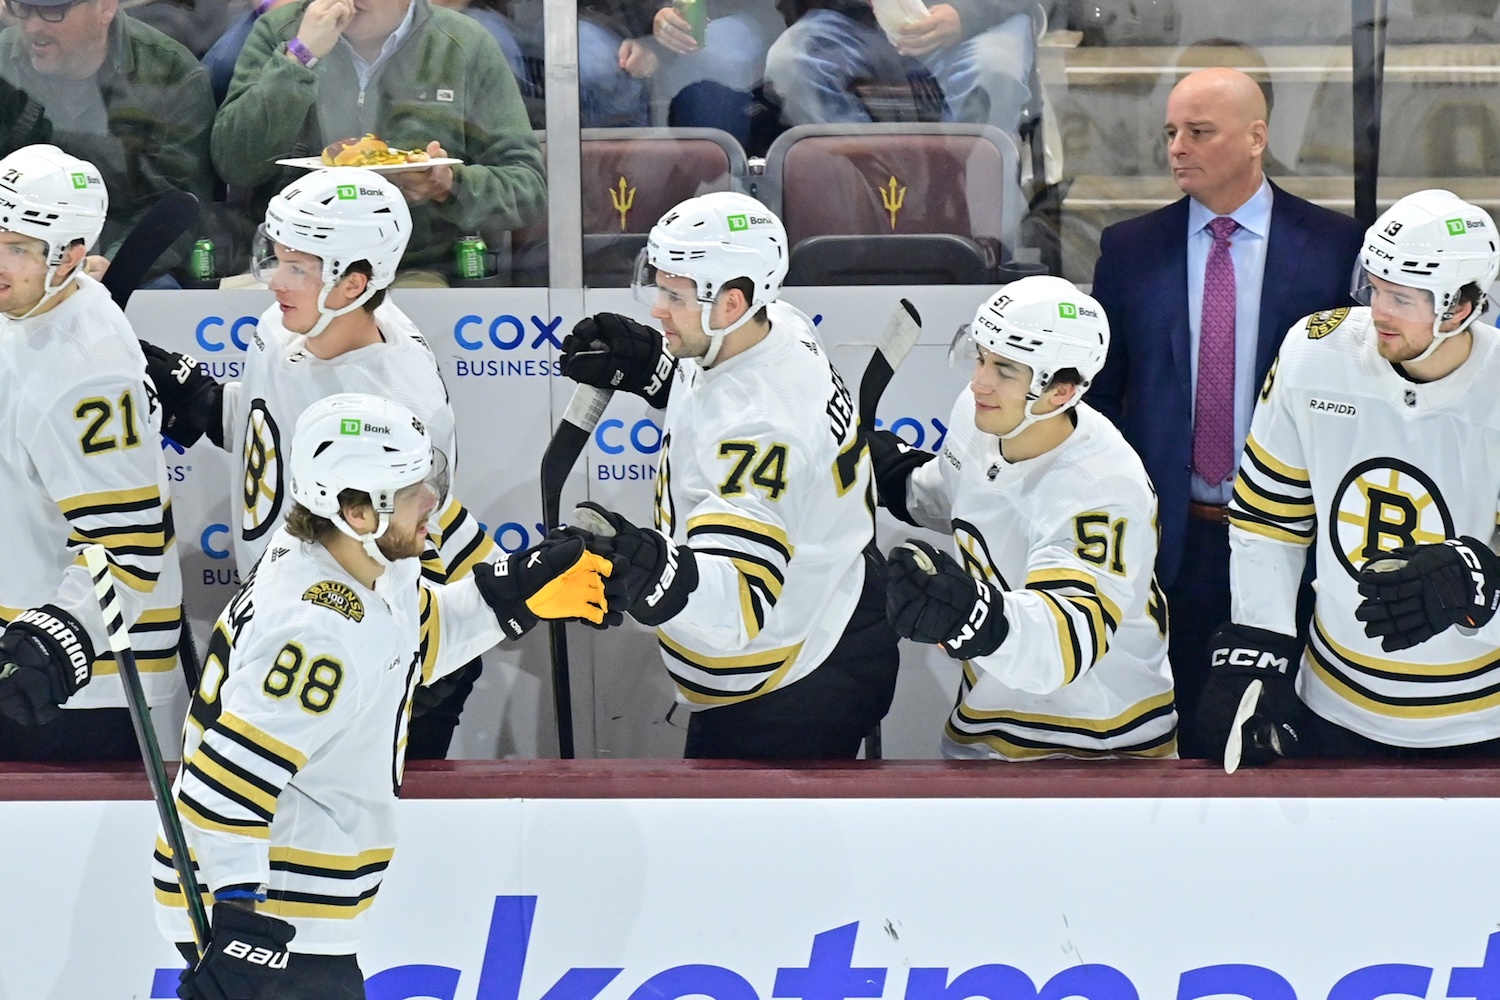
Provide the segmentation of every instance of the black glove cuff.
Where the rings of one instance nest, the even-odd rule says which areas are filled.
[[[81,624],[69,613],[54,605],[45,605],[24,612],[8,625],[0,642],[9,658],[24,663],[25,652],[14,650],[12,644],[29,644],[37,658],[47,664],[51,680],[53,701],[59,705],[90,682],[95,655],[90,637]]]
[[[1257,677],[1273,675],[1291,680],[1295,678],[1300,663],[1302,644],[1296,637],[1265,629],[1231,623],[1220,625],[1209,644],[1211,670]]]
[[[500,627],[508,638],[514,640],[523,637],[540,619],[528,609],[521,584],[515,572],[520,564],[512,565],[512,555],[508,554],[490,563],[481,563],[475,567],[473,575],[481,595],[493,612]]]
[[[985,581],[975,579],[976,601],[968,621],[963,624],[957,634],[941,644],[949,656],[958,659],[970,659],[991,654],[1001,646],[1008,635],[1008,621],[1004,612],[1003,593]]]
[[[647,593],[641,596],[628,611],[641,624],[654,627],[669,621],[684,609],[692,593],[698,587],[699,575],[695,553],[688,545],[676,545],[658,533],[652,532],[664,545],[663,567],[655,586]]]
[[[889,430],[872,430],[867,432],[871,453],[878,502],[896,517],[909,524],[920,526],[909,512],[907,504],[907,490],[910,477],[917,469],[936,458],[933,453],[913,448]]]

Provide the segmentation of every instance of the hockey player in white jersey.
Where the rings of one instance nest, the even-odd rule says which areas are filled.
[[[1232,618],[1217,634],[1200,720],[1206,742],[1225,748],[1242,699],[1252,712],[1235,733],[1245,763],[1264,763],[1281,755],[1333,758],[1492,753],[1500,750],[1500,630],[1490,624],[1500,589],[1500,560],[1492,553],[1500,493],[1500,418],[1493,388],[1500,383],[1500,340],[1494,327],[1478,321],[1488,304],[1487,290],[1500,270],[1500,237],[1489,214],[1445,191],[1429,190],[1401,198],[1366,232],[1354,298],[1369,305],[1307,316],[1290,330],[1260,395],[1230,506]],[[1295,638],[1294,603],[1310,546],[1316,546],[1316,604],[1306,647]],[[1257,705],[1246,691],[1257,679],[1263,687]]]
[[[607,520],[615,534],[613,549],[630,563],[623,610],[654,627],[680,703],[692,710],[685,751],[687,757],[786,759],[852,759],[864,735],[886,714],[893,693],[899,653],[883,615],[884,565],[874,547],[869,463],[851,395],[816,338],[810,319],[778,298],[787,267],[786,233],[780,221],[760,203],[742,194],[718,193],[687,200],[666,213],[653,228],[637,266],[636,291],[666,335],[617,314],[601,314],[581,321],[563,343],[562,371],[580,382],[635,392],[665,411],[652,531],[592,505],[574,523]]]
[[[241,380],[220,385],[190,357],[146,345],[150,373],[162,397],[165,433],[186,447],[204,435],[236,457],[231,490],[235,511],[234,552],[241,574],[253,567],[289,507],[284,436],[308,405],[334,392],[366,392],[400,401],[419,416],[444,454],[456,456],[455,420],[435,358],[413,321],[385,297],[412,232],[409,211],[401,192],[373,171],[343,169],[310,172],[273,197],[254,244],[252,270],[277,298],[261,317],[246,353]],[[493,553],[494,545],[458,500],[450,498],[429,524],[432,545],[422,561],[429,579],[439,582],[460,578]],[[448,700],[415,724],[413,757],[444,757],[465,698],[480,670],[477,662],[446,685]],[[436,702],[425,692],[418,709],[434,708]]]
[[[430,515],[444,499],[446,466],[417,417],[399,403],[360,394],[338,394],[308,406],[299,419],[291,449],[290,512],[215,627],[200,686],[184,728],[183,761],[173,794],[213,920],[206,955],[196,961],[183,899],[165,842],[158,838],[153,872],[160,929],[197,965],[185,974],[179,995],[190,1000],[343,1000],[365,996],[356,954],[364,922],[395,848],[394,802],[401,784],[408,713],[415,690],[464,665],[497,641],[519,638],[540,619],[606,620],[610,562],[586,550],[583,538],[554,536],[528,551],[480,564],[462,581],[445,585],[425,580],[420,562]]]
[[[1059,757],[1176,757],[1176,719],[1167,649],[1167,609],[1154,577],[1157,543],[1155,494],[1139,458],[1110,422],[1080,400],[1105,360],[1110,331],[1099,303],[1059,277],[1034,276],[1009,284],[990,298],[955,339],[952,358],[972,380],[955,402],[942,455],[913,450],[889,432],[875,432],[872,442],[880,501],[898,518],[954,536],[957,559],[921,540],[909,540],[891,552],[888,615],[898,635],[940,647],[963,664],[957,701],[944,729],[945,757],[1020,760]]]
[[[106,547],[150,705],[167,704],[181,681],[175,653],[180,623],[181,582],[175,556],[166,469],[156,437],[160,419],[134,332],[105,289],[85,274],[81,262],[103,228],[108,204],[104,181],[95,166],[46,145],[21,148],[0,160],[0,381],[0,513],[6,526],[5,567],[0,579],[0,760],[86,760],[139,758],[120,682],[80,550],[93,541]]]

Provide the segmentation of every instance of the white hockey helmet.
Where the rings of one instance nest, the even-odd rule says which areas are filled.
[[[1414,360],[1419,361],[1431,355],[1443,341],[1462,332],[1488,308],[1488,289],[1500,273],[1500,235],[1491,216],[1483,209],[1466,202],[1447,190],[1431,189],[1413,193],[1397,201],[1367,230],[1354,278],[1352,293],[1355,300],[1368,305],[1372,296],[1371,275],[1402,286],[1424,289],[1432,294],[1435,313],[1432,344]],[[1477,286],[1481,295],[1464,324],[1451,332],[1438,331],[1458,303],[1460,290],[1471,283]]]
[[[292,497],[299,505],[330,521],[344,533],[362,542],[366,551],[380,564],[388,564],[375,543],[388,529],[399,495],[415,486],[431,489],[439,506],[447,495],[447,465],[445,457],[433,447],[425,426],[408,408],[392,400],[361,393],[339,393],[322,398],[304,411],[296,423],[290,460]],[[343,517],[338,496],[346,489],[367,493],[378,519],[375,531],[361,535]]]
[[[319,320],[305,336],[318,336],[334,317],[354,310],[393,281],[412,231],[411,213],[400,190],[373,171],[356,168],[316,169],[290,184],[271,199],[252,251],[252,269],[258,280],[268,281],[277,264],[276,244],[321,258],[322,290],[319,299]],[[369,262],[372,273],[366,290],[356,301],[336,311],[325,307],[327,293],[347,274],[350,265],[362,260]]]
[[[975,346],[1029,367],[1032,372],[1025,414],[1020,424],[1001,438],[1013,438],[1037,420],[1055,416],[1075,406],[1105,363],[1110,337],[1108,322],[1100,303],[1063,278],[1038,274],[1005,285],[978,308],[973,322],[959,329],[949,353],[955,367],[967,375],[972,371],[976,356]],[[1080,374],[1079,391],[1058,410],[1038,415],[1033,408],[1058,372],[1071,368]]]
[[[65,281],[54,287],[55,274],[73,243],[81,241],[86,251],[95,245],[104,226],[108,208],[108,194],[102,175],[92,163],[67,154],[56,146],[40,144],[23,147],[0,159],[0,228],[43,241],[48,269],[42,298],[25,313],[29,316],[64,288],[82,270],[76,266]]]
[[[702,310],[702,325],[712,344],[701,362],[706,368],[714,363],[725,337],[753,317],[760,307],[777,300],[788,268],[787,234],[780,219],[756,199],[736,192],[716,192],[686,200],[668,211],[653,227],[637,260],[633,287],[637,300],[654,307],[658,294],[656,275],[659,271],[693,280]],[[708,321],[714,301],[726,283],[739,278],[749,279],[754,287],[746,314],[724,329],[713,329]]]

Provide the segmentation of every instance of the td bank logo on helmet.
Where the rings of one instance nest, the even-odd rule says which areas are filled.
[[[1069,319],[1077,319],[1081,317],[1098,318],[1098,312],[1087,307],[1081,307],[1073,303],[1059,302],[1058,307],[1060,318]]]
[[[336,193],[338,200],[357,200],[360,196],[371,197],[381,197],[382,191],[362,187],[352,184],[337,185]]]
[[[753,227],[773,225],[773,219],[768,215],[761,215],[753,213],[739,213],[726,216],[729,230],[733,232],[745,231]]]
[[[1453,218],[1445,221],[1448,233],[1455,236],[1463,235],[1469,229],[1483,229],[1485,224],[1482,220]]]
[[[376,425],[353,418],[341,418],[340,427],[340,435],[378,434],[383,435],[390,435],[390,430],[388,426]]]

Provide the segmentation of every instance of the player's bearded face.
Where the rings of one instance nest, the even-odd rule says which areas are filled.
[[[997,435],[1007,433],[1019,425],[1024,416],[1032,373],[1030,368],[977,345],[971,385],[976,404],[975,425],[980,431]]]
[[[1395,284],[1370,274],[1370,301],[1373,321],[1376,329],[1376,347],[1382,358],[1394,364],[1418,357],[1431,344],[1435,317],[1432,294],[1426,290]]]
[[[661,325],[671,353],[678,358],[695,358],[705,356],[711,343],[709,336],[703,329],[701,305],[696,301],[696,287],[692,279],[658,272],[657,280],[657,296],[651,314]]]
[[[0,230],[0,311],[13,315],[22,315],[40,300],[44,290],[48,268],[45,257],[45,245],[42,241],[17,233]]]
[[[420,483],[397,492],[395,509],[386,532],[375,542],[386,559],[393,561],[405,558],[419,558],[423,553],[428,538],[427,521],[437,503],[437,493],[425,484]]]

